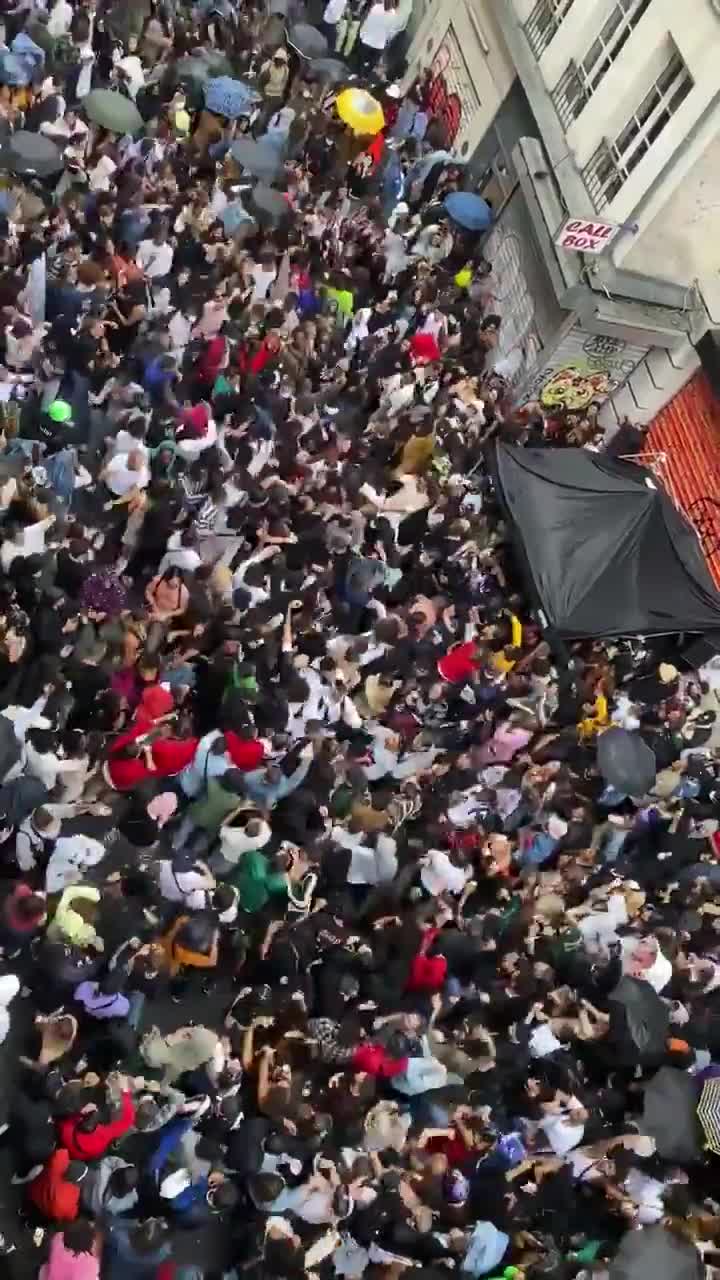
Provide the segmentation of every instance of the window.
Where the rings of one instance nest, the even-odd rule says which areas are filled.
[[[570,11],[574,0],[538,0],[524,27],[526,36],[536,57],[539,58],[557,33],[564,19]]]
[[[692,78],[679,53],[675,50],[667,65],[614,141],[604,140],[584,170],[585,183],[598,211],[615,198],[630,175],[651,148],[693,87]]]
[[[578,116],[595,92],[606,73],[620,54],[631,34],[650,5],[651,0],[618,0],[616,6],[580,64],[571,61],[553,93],[554,105],[565,128]]]

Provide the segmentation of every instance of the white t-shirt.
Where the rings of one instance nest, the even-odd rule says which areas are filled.
[[[137,253],[137,262],[143,269],[149,279],[167,276],[172,268],[174,254],[173,248],[167,241],[159,246],[153,239],[140,241]]]
[[[105,470],[105,482],[108,489],[118,497],[122,497],[136,487],[141,489],[146,487],[149,483],[150,475],[148,468],[144,465],[138,470],[132,470],[127,466],[129,454],[117,454],[111,459]]]
[[[174,872],[171,860],[162,860],[159,865],[159,876],[158,881],[160,892],[165,899],[172,902],[181,902],[190,909],[201,910],[206,905],[205,892],[208,886],[208,878],[206,874],[200,871]]]
[[[89,184],[91,189],[97,191],[109,191],[110,187],[110,180],[113,174],[117,170],[117,165],[107,156],[101,156],[96,165],[89,172]]]
[[[383,51],[396,30],[396,18],[394,10],[387,11],[383,3],[374,3],[369,11],[359,33],[359,37],[362,43],[374,49]]]
[[[547,1115],[540,1123],[540,1127],[544,1132],[553,1151],[559,1156],[563,1156],[582,1141],[584,1134],[584,1124],[572,1124],[565,1115]]]
[[[270,287],[277,277],[277,272],[274,266],[268,270],[259,265],[255,265],[252,269],[251,273],[254,281],[254,286],[252,302],[265,301]]]
[[[323,14],[323,21],[332,24],[336,23],[343,17],[347,4],[347,0],[329,0]]]

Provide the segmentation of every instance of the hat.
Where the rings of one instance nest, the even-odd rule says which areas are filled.
[[[659,665],[658,672],[659,678],[662,683],[667,684],[673,683],[678,677],[678,671],[673,665],[666,663],[662,663]]]
[[[272,54],[273,59],[280,59],[286,61],[288,60],[288,56],[287,52],[284,48],[280,47],[274,51],[273,56]]]
[[[54,422],[61,423],[68,421],[72,416],[72,410],[70,404],[63,400],[58,399],[52,402],[48,408],[48,415]]]

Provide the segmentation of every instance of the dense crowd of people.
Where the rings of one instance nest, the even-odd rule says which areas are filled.
[[[720,1231],[715,1162],[698,1129],[694,1106],[720,1052],[718,667],[683,668],[673,638],[584,642],[554,651],[533,616],[492,481],[493,445],[603,448],[592,416],[514,404],[497,343],[503,320],[482,240],[447,218],[443,200],[465,183],[422,82],[399,86],[408,5],[328,0],[319,23],[330,45],[384,110],[383,130],[359,136],[337,116],[335,87],[287,42],[282,18],[224,0],[188,11],[138,0],[103,8],[60,0],[51,8],[6,8],[4,66],[33,65],[0,88],[2,146],[9,159],[1,200],[0,729],[2,1135],[15,1215],[4,1218],[3,1274],[52,1280],[252,1280],[301,1277],[394,1280],[412,1267],[428,1278],[602,1276],[652,1228],[695,1275],[711,1267]],[[642,792],[602,776],[596,744],[613,727],[641,737],[658,767]],[[87,92],[108,87],[139,110],[143,128],[123,135],[88,120]],[[202,85],[221,60],[247,83],[247,109],[230,118],[206,107]],[[27,133],[56,144],[63,164],[31,173]],[[277,159],[270,183],[236,158],[242,141]],[[665,1086],[690,1099],[689,1115],[662,1101]]]

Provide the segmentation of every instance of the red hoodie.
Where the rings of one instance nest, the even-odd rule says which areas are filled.
[[[31,1181],[28,1187],[28,1197],[32,1204],[44,1217],[53,1221],[73,1221],[78,1217],[80,1205],[80,1186],[65,1180],[65,1176],[71,1157],[68,1150],[60,1148],[52,1154],[40,1174]]]
[[[131,1093],[127,1091],[122,1094],[121,1114],[117,1119],[106,1124],[99,1124],[91,1131],[83,1131],[77,1127],[85,1117],[80,1114],[62,1120],[57,1124],[59,1140],[72,1159],[87,1161],[98,1159],[103,1156],[112,1142],[123,1135],[134,1125],[135,1111]]]
[[[225,731],[225,737],[226,749],[235,767],[243,771],[252,771],[260,766],[265,757],[265,749],[261,741],[257,739],[244,739],[232,731]]]
[[[116,755],[122,748],[144,734],[148,727],[143,724],[135,724],[132,728],[118,737],[109,749],[107,765],[107,769],[112,785],[118,790],[122,791],[132,789],[144,781],[155,776],[154,772],[148,768],[143,755],[134,758],[118,759]]]
[[[477,646],[473,640],[458,645],[451,649],[437,661],[437,668],[441,676],[450,683],[459,683],[471,677],[482,665],[482,660],[476,656]]]
[[[198,738],[181,739],[181,738],[160,738],[153,743],[151,748],[153,761],[157,775],[165,777],[177,774],[190,764],[194,758],[199,742]]]
[[[160,685],[156,684],[145,689],[134,717],[134,723],[142,726],[144,730],[148,728],[158,720],[173,711],[175,703],[172,694]]]

